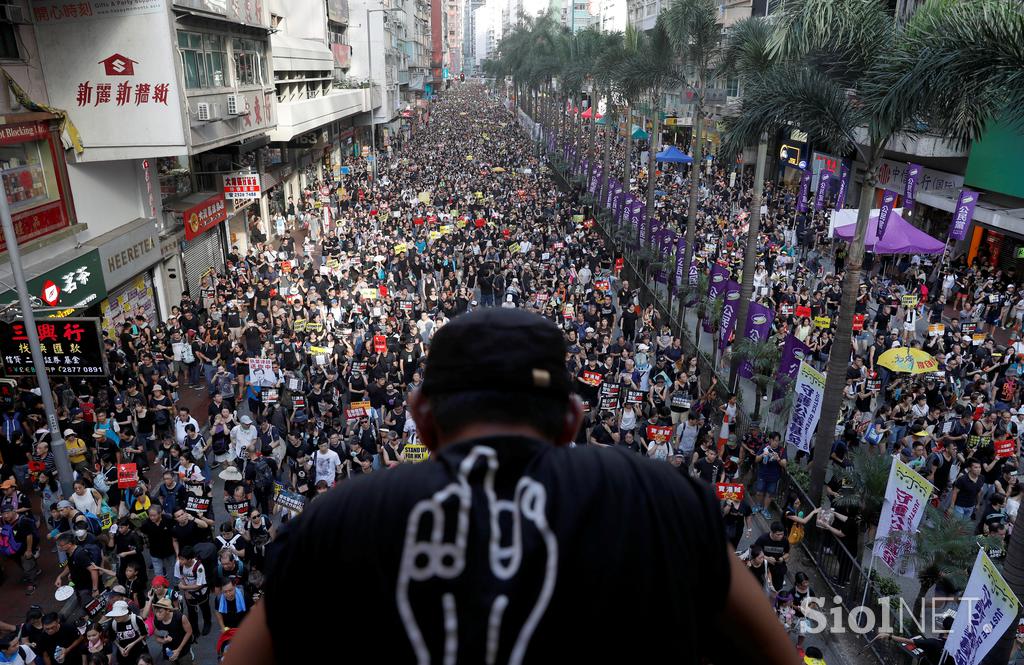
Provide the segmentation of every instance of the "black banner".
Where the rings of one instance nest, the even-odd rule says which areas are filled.
[[[106,358],[100,331],[100,321],[96,318],[37,319],[36,325],[45,367],[49,376],[79,377],[107,376]],[[13,377],[33,375],[35,371],[24,321],[0,322],[0,353],[3,359],[4,375]]]

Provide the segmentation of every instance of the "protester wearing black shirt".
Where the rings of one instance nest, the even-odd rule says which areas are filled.
[[[792,663],[792,650],[759,589],[727,545],[714,497],[666,465],[601,447],[567,448],[581,422],[582,405],[568,394],[572,383],[564,370],[565,346],[561,332],[547,321],[514,309],[485,309],[454,319],[435,334],[422,390],[410,398],[419,436],[440,462],[406,466],[343,486],[317,500],[273,542],[264,602],[254,608],[233,641],[227,662],[253,664],[313,659],[329,642],[335,615],[356,611],[375,618],[346,649],[348,658],[393,661],[439,659],[445,651],[466,662],[527,658],[531,661],[643,659],[671,651],[678,662],[698,662],[702,653],[749,648],[761,663]],[[560,618],[571,614],[584,625],[598,625],[608,616],[642,612],[676,627],[638,640],[628,631],[602,631],[595,639],[566,640]],[[361,571],[347,579],[347,593],[330,598],[331,611],[294,612],[329,567]],[[750,628],[743,643],[703,639],[718,628],[714,618],[722,613]],[[407,522],[406,529],[379,529],[386,516]],[[608,532],[619,534],[615,549],[598,546]],[[356,505],[374,505],[371,516]],[[490,556],[466,555],[490,550]]]

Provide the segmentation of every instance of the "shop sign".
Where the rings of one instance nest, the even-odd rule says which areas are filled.
[[[804,147],[803,144],[798,144],[792,143],[782,143],[779,155],[780,159],[784,164],[801,169],[805,169],[807,165],[806,160],[803,156]]]
[[[21,168],[4,173],[4,183],[8,192],[22,188],[32,189],[47,177],[59,183],[55,167],[58,160],[62,158],[60,151],[53,149],[51,132],[48,123],[36,122],[6,125],[0,126],[0,146],[7,146],[45,141],[47,145],[40,145],[37,149],[51,153],[54,161],[54,167],[43,166],[45,173],[34,170]],[[58,184],[55,191],[61,194],[61,198],[34,206],[12,211],[12,219],[16,237],[23,243],[45,236],[70,225],[70,220],[62,199],[62,193]],[[16,195],[8,194],[8,199],[14,206],[25,205]],[[0,251],[6,251],[6,240],[0,236]],[[27,185],[21,180],[28,177],[32,182]],[[8,177],[14,181],[8,183]]]
[[[230,23],[239,23],[270,28],[270,23],[269,9],[270,3],[263,0],[249,0],[245,2],[218,0],[175,0],[174,4],[191,8],[225,17]]]
[[[924,167],[917,181],[916,194],[924,193],[935,194],[958,191],[963,187],[964,181],[963,176],[935,170]],[[908,163],[883,159],[880,166],[875,187],[879,189],[888,189],[899,192],[904,192],[908,168]]]
[[[44,24],[53,22],[64,23],[75,23],[108,17],[119,17],[164,12],[164,0],[129,0],[125,2],[110,2],[106,0],[89,0],[66,3],[53,2],[52,0],[31,0],[33,18],[36,24]]]
[[[159,239],[152,223],[148,222],[123,234],[118,235],[98,248],[100,255],[105,283],[112,286],[120,285],[161,259]]]
[[[224,176],[224,198],[228,200],[240,200],[259,199],[261,195],[261,183],[259,174],[237,174],[233,175]]]
[[[47,376],[82,377],[103,376],[107,374],[106,357],[101,339],[99,318],[75,318],[56,321],[35,321]],[[3,370],[6,376],[16,377],[36,374],[29,345],[27,332],[23,320],[9,323],[0,321],[0,353],[3,359]]]
[[[37,277],[28,281],[27,286],[30,295],[39,298],[45,307],[56,307],[67,308],[47,315],[51,317],[62,317],[72,315],[75,309],[83,309],[96,304],[107,295],[99,253],[94,249],[89,252],[48,271]],[[16,295],[11,291],[7,291],[0,298],[0,302],[16,301]]]
[[[197,205],[186,210],[183,214],[186,240],[191,240],[213,227],[227,219],[227,212],[224,195],[216,194]]]

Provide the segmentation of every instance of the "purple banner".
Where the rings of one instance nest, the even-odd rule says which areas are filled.
[[[963,240],[966,236],[968,228],[972,219],[975,208],[978,198],[978,193],[967,189],[962,189],[957,202],[949,234],[949,238],[958,241]]]
[[[773,391],[772,402],[783,398],[790,383],[796,379],[801,360],[812,355],[810,347],[800,341],[793,335],[788,334],[785,340],[780,359],[779,368],[776,377],[775,387]]]
[[[681,286],[683,282],[685,250],[685,236],[680,235],[677,242],[675,262],[675,283],[677,287]]]
[[[643,204],[635,200],[629,208],[629,217],[635,233],[639,236],[639,234],[643,233],[642,214]]]
[[[631,209],[633,201],[632,195],[624,190],[620,198],[619,207],[617,213],[620,223],[629,222],[629,212]]]
[[[706,300],[709,310],[712,303],[719,297],[725,286],[729,274],[726,268],[716,263],[711,268],[708,281],[708,291],[706,296]],[[705,318],[703,322],[703,329],[709,333],[713,330],[710,319]]]
[[[675,244],[676,238],[675,232],[667,228],[663,228],[660,232],[660,237],[658,240],[658,253],[662,260],[666,260],[670,258],[672,246]],[[668,284],[668,271],[664,269],[660,269],[656,271],[655,280],[657,283]]]
[[[756,302],[750,302],[748,312],[744,338],[756,342],[765,341],[769,337],[774,316],[772,310]],[[741,363],[739,371],[741,376],[749,379],[753,377],[753,365],[748,359]]]
[[[606,187],[605,196],[604,209],[611,210],[612,206],[612,202],[614,197],[615,179],[613,178],[609,178]]]
[[[616,180],[612,203],[612,209],[613,219],[617,222],[619,222],[621,218],[621,211],[624,197],[623,194],[621,184]]]
[[[842,210],[845,206],[845,200],[848,188],[850,176],[850,170],[845,160],[843,160],[840,170],[839,185],[835,203],[835,210]]]
[[[922,166],[912,163],[908,163],[907,168],[907,172],[903,196],[903,206],[904,210],[911,209],[916,198],[916,192],[918,181],[923,170]]]
[[[819,173],[819,181],[815,197],[815,209],[819,211],[824,211],[826,198],[831,184],[831,174],[824,170]]]
[[[878,213],[877,232],[877,236],[879,241],[883,238],[889,222],[894,206],[895,201],[898,196],[896,192],[886,189],[883,194],[881,206]]]
[[[730,279],[725,285],[723,293],[724,300],[721,317],[720,330],[719,350],[724,351],[728,344],[736,324],[736,319],[738,312],[740,292],[740,284]]]
[[[797,202],[797,212],[806,212],[808,209],[808,197],[810,184],[812,176],[811,172],[807,171],[803,171],[801,175],[801,179],[799,187],[799,192]]]

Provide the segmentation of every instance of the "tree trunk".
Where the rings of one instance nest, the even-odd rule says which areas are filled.
[[[591,117],[589,121],[589,133],[588,148],[589,162],[586,187],[588,188],[597,166],[597,159],[598,155],[596,133],[596,117],[597,113],[596,96],[592,91],[590,101]],[[595,200],[598,194],[595,190]],[[596,204],[594,207],[596,214]]]
[[[615,115],[613,103],[611,86],[609,85],[607,92],[606,117],[606,122],[604,126],[603,147],[603,166],[601,182],[598,192],[599,199],[602,203],[607,202],[610,186],[609,182],[610,178],[610,166],[611,136],[615,122]],[[612,226],[614,226],[614,220],[612,220]]]
[[[866,173],[860,195],[858,214],[854,237],[851,244],[843,280],[842,297],[829,359],[821,413],[813,445],[815,453],[811,467],[809,497],[814,505],[821,505],[822,493],[831,449],[835,439],[835,427],[843,399],[843,391],[850,362],[852,323],[859,287],[865,250],[864,246],[866,231],[871,211],[876,180],[881,150],[871,150],[872,161]]]
[[[761,407],[763,399],[763,392],[759,385],[755,390],[755,401],[754,410],[752,418],[753,422],[760,422]],[[734,359],[733,363],[733,367],[738,366]]]
[[[1003,567],[1003,576],[1017,597],[1024,598],[1024,528],[1014,528]],[[1015,628],[1018,622],[1016,620],[1009,623],[1006,631],[986,658],[982,661],[982,665],[1002,665],[1008,662],[1014,643],[1016,632]]]
[[[752,299],[753,277],[757,261],[757,248],[760,226],[760,211],[767,151],[767,134],[763,133],[757,149],[757,160],[755,166],[754,186],[749,211],[749,226],[746,240],[739,306],[736,322],[736,340],[742,340],[745,335],[750,300]],[[729,384],[731,392],[737,391],[739,363],[735,358],[731,364]]]
[[[702,123],[703,91],[699,89],[694,120],[694,129],[692,138],[693,146],[693,159],[690,170],[690,192],[688,204],[684,269],[684,275],[688,277],[693,259],[695,248],[696,219],[698,202],[700,175],[700,168],[702,160]]]
[[[660,130],[660,114],[661,90],[656,90],[653,96],[652,103],[652,130],[648,142],[648,163],[646,209],[645,216],[649,218],[653,215],[655,210],[656,166],[656,159]],[[648,237],[648,241],[653,240]]]
[[[633,144],[632,131],[632,107],[627,103],[625,111],[625,144],[623,170],[623,184],[626,191],[630,192],[631,161]]]

